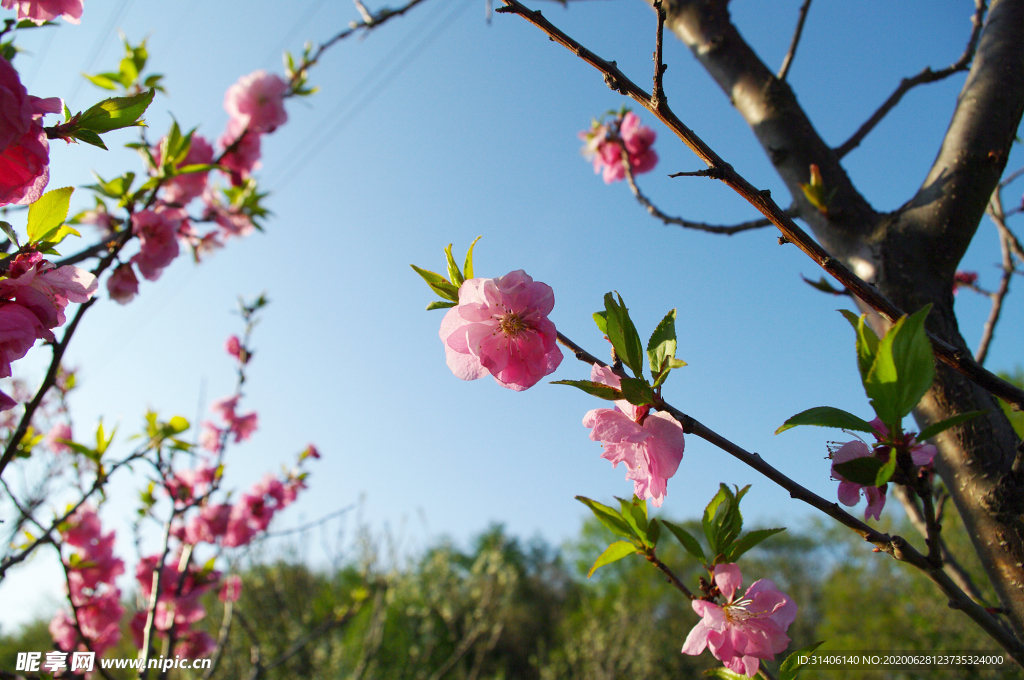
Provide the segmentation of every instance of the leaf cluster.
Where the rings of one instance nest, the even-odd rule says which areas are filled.
[[[473,249],[481,237],[477,236],[468,248],[463,267],[460,271],[452,253],[452,244],[448,245],[445,250],[448,278],[442,275],[419,267],[415,265],[410,265],[424,280],[430,289],[443,299],[431,302],[426,308],[427,312],[434,309],[450,308],[456,306],[459,300],[458,290],[465,281],[474,278],[473,257]]]

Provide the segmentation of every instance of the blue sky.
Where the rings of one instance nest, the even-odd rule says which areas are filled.
[[[264,140],[260,181],[274,214],[265,233],[234,242],[196,267],[183,256],[125,308],[104,299],[89,312],[67,356],[83,386],[72,397],[75,434],[86,438],[101,416],[125,435],[137,431],[147,408],[193,419],[199,405],[231,393],[234,375],[222,341],[240,328],[234,301],[265,292],[271,301],[257,330],[244,407],[259,410],[261,428],[251,440],[228,451],[227,487],[243,490],[314,441],[324,457],[313,465],[309,490],[275,525],[283,530],[360,501],[362,521],[414,550],[446,534],[461,542],[496,521],[523,538],[538,534],[556,544],[576,533],[585,514],[577,493],[607,502],[632,492],[622,469],[612,470],[580,421],[599,402],[565,386],[540,385],[522,394],[499,388],[490,378],[466,384],[449,373],[437,332],[443,313],[422,311],[433,296],[408,264],[442,271],[445,244],[460,255],[477,235],[476,274],[491,278],[521,268],[556,291],[552,319],[561,331],[600,356],[607,348],[590,318],[609,289],[622,293],[644,338],[668,309],[678,308],[679,356],[690,365],[672,375],[664,393],[672,403],[828,498],[835,494],[824,444],[845,434],[808,428],[773,437],[774,429],[794,413],[825,403],[870,416],[856,373],[852,331],[835,309],[845,305],[800,281],[822,275],[812,262],[769,229],[725,237],[678,230],[647,217],[623,183],[607,187],[580,156],[577,132],[624,100],[604,86],[599,74],[519,18],[496,15],[486,24],[483,0],[430,0],[367,37],[341,42],[309,75],[319,94],[288,104],[289,122]],[[242,75],[261,68],[281,73],[280,51],[327,39],[359,16],[350,4],[305,0],[285,4],[258,0],[88,0],[81,25],[23,32],[16,65],[32,95],[65,97],[76,111],[105,96],[77,75],[111,69],[121,56],[118,28],[133,42],[149,36],[150,71],[164,74],[168,97],[158,97],[146,115],[152,142],[175,120],[212,139],[224,130],[223,92]],[[973,3],[963,0],[847,3],[822,0],[813,5],[789,80],[825,140],[838,146],[906,76],[955,61],[966,43]],[[877,210],[894,210],[915,192],[935,156],[963,80],[962,75],[912,93],[843,164]],[[680,42],[666,37],[666,95],[679,116],[750,181],[786,204],[785,190],[746,125]],[[558,26],[641,83],[650,82],[654,13],[637,0],[597,0],[569,4],[535,3]],[[720,483],[751,484],[747,517],[771,525],[799,525],[805,508],[727,455],[692,437],[661,513],[678,518],[697,516]],[[657,133],[660,164],[639,183],[664,212],[726,225],[758,216],[726,187],[700,178],[670,179],[668,173],[701,168],[699,160],[642,111]],[[51,188],[91,184],[90,169],[106,177],[142,168],[133,152],[118,147],[136,134],[108,135],[109,151],[53,143]],[[800,2],[736,0],[730,6],[738,25],[769,65],[778,66],[788,46]],[[2,626],[53,612],[61,582],[52,555],[0,584]],[[131,560],[128,524],[140,478],[117,479],[101,516],[119,532],[119,551]],[[1020,360],[1010,339],[1023,337],[1020,300],[1011,296],[987,366],[1008,370]],[[995,287],[999,257],[995,229],[985,222],[962,267],[979,271],[982,286]],[[966,292],[957,301],[963,334],[974,345],[988,310],[987,300]],[[585,379],[588,367],[568,357],[551,379]],[[48,351],[39,347],[15,368],[38,373]],[[93,199],[80,188],[72,205],[84,209]]]

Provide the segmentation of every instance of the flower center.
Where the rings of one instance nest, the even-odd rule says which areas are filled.
[[[741,599],[722,606],[723,611],[727,619],[731,623],[739,623],[755,615],[746,608],[752,603],[752,599]]]
[[[507,337],[516,337],[522,332],[529,329],[529,327],[525,320],[516,312],[509,312],[505,314],[498,316],[499,330]]]

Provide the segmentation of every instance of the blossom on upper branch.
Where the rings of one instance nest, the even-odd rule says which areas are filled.
[[[442,322],[439,335],[444,344],[447,364],[456,376],[464,380],[475,380],[490,373],[501,386],[518,391],[527,389],[555,370],[562,360],[562,354],[556,344],[556,328],[547,316],[554,307],[554,295],[549,285],[535,281],[521,269],[495,279],[469,279],[459,287],[459,304],[448,311]]]
[[[713,582],[727,602],[721,606],[700,598],[692,602],[693,610],[703,618],[687,636],[682,652],[691,655],[699,655],[707,647],[731,671],[751,677],[757,674],[760,659],[773,660],[775,654],[783,652],[790,642],[785,632],[795,619],[798,607],[788,596],[777,590],[774,582],[768,579],[758,580],[750,586],[741,599],[735,596],[742,583],[742,574],[737,564],[719,564],[714,567]]]
[[[6,9],[17,9],[17,20],[28,19],[40,26],[47,21],[51,21],[59,17],[63,17],[65,21],[74,24],[79,24],[83,12],[84,0],[0,0],[0,6]]]
[[[225,92],[224,107],[233,121],[238,121],[243,129],[247,126],[250,132],[256,133],[271,132],[288,120],[283,98],[288,89],[288,83],[275,74],[269,74],[261,69],[241,78]]]
[[[605,183],[609,184],[626,178],[622,155],[625,149],[631,171],[634,175],[650,171],[657,165],[658,157],[652,146],[657,134],[650,128],[640,125],[640,119],[636,114],[629,112],[603,124],[594,121],[591,129],[582,131],[578,135],[585,143],[581,150],[585,158],[593,161],[595,173],[601,172]]]
[[[651,498],[654,505],[660,508],[667,492],[667,480],[676,473],[684,451],[684,433],[681,425],[666,412],[649,413],[649,407],[638,407],[624,400],[617,400],[614,408],[593,409],[584,416],[583,425],[592,429],[589,439],[603,443],[604,451],[601,455],[616,466],[623,461],[627,468],[627,478],[634,481],[635,494],[640,498]],[[590,380],[619,389],[622,381],[610,368],[593,365]]]

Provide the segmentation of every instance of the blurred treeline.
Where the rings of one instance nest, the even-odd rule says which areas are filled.
[[[340,678],[366,680],[648,680],[696,678],[718,663],[708,653],[696,658],[681,655],[680,648],[697,619],[688,602],[641,557],[628,557],[584,578],[592,562],[614,538],[595,522],[587,522],[576,539],[556,550],[539,539],[521,541],[494,525],[464,549],[443,540],[412,558],[399,559],[366,531],[334,569],[312,569],[301,556],[301,545],[248,556],[239,568],[245,585],[225,627],[225,606],[211,594],[207,599],[207,629],[213,638],[226,640],[212,677],[227,679]],[[774,536],[741,560],[745,588],[758,578],[769,577],[798,603],[801,612],[789,632],[792,651],[823,639],[831,650],[939,652],[998,649],[963,614],[951,609],[928,579],[880,553],[847,530],[812,524]],[[1015,676],[1017,669],[1008,665],[1001,670],[952,667],[942,670],[808,671],[801,678],[975,678]],[[43,651],[53,648],[43,620],[0,638],[0,670],[12,671],[16,651]],[[694,590],[704,572],[665,531],[657,553]],[[953,553],[965,559],[973,554],[955,517],[949,517],[944,532]],[[126,627],[124,640],[107,657],[135,657]],[[909,525],[886,528],[922,543]],[[171,678],[203,677],[201,673],[171,672]],[[980,584],[980,569],[968,562],[964,565]],[[125,671],[110,671],[111,678],[134,677]]]

